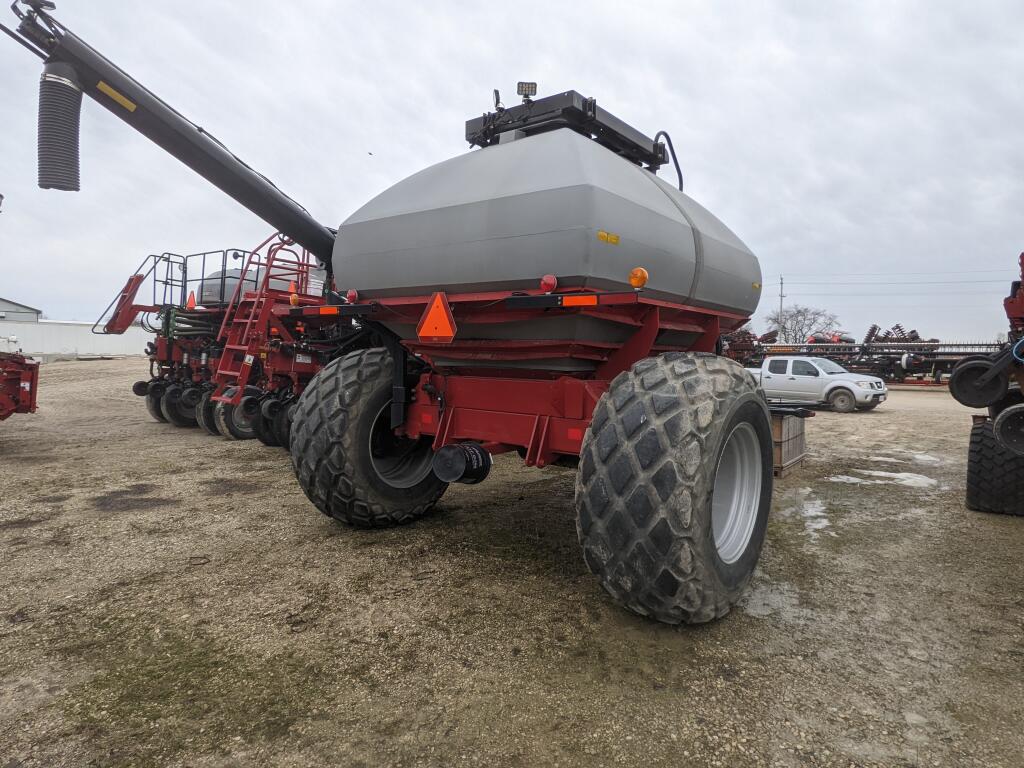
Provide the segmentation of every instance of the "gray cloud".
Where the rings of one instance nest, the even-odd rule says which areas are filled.
[[[858,335],[871,322],[912,326],[929,335],[989,338],[1006,326],[999,304],[1024,244],[1018,221],[1024,206],[1024,148],[1016,135],[1024,117],[1024,48],[1019,43],[1024,7],[1015,2],[707,3],[519,3],[511,5],[466,3],[204,2],[61,1],[57,14],[67,25],[281,186],[327,224],[335,225],[381,189],[430,164],[464,151],[463,120],[487,108],[491,87],[502,87],[511,101],[516,79],[537,79],[542,93],[576,87],[648,133],[670,130],[684,165],[688,191],[734,229],[760,257],[766,277],[764,311],[776,305],[772,280],[785,273],[791,300],[829,307]],[[0,219],[0,294],[44,309],[53,317],[94,319],[145,253],[251,246],[264,238],[267,226],[91,102],[83,117],[83,191],[76,195],[35,188],[35,114],[38,61],[5,38],[0,43],[0,190],[7,197]]]

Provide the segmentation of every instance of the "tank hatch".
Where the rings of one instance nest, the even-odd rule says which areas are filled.
[[[495,110],[466,121],[466,139],[472,146],[485,147],[501,143],[503,135],[515,132],[527,136],[561,128],[569,128],[592,139],[606,148],[632,162],[654,171],[667,162],[666,145],[644,134],[597,105],[596,99],[572,90],[535,100],[526,96],[522,104],[504,108],[495,90]]]

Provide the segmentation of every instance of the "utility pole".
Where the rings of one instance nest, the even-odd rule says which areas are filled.
[[[782,322],[783,306],[783,300],[786,296],[783,291],[784,285],[784,277],[780,274],[779,301],[779,323],[781,327]]]

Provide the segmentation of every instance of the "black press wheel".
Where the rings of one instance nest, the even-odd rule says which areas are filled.
[[[853,394],[850,390],[844,388],[840,388],[833,391],[830,395],[828,400],[831,410],[841,413],[849,413],[855,410],[856,406],[856,400]]]
[[[272,426],[279,443],[283,447],[288,450],[290,446],[290,436],[292,419],[296,404],[296,400],[290,400],[283,403],[281,408],[276,411],[273,417]]]
[[[641,361],[615,378],[600,400],[584,438],[575,489],[578,533],[587,565],[617,602],[640,614],[671,624],[705,622],[726,614],[743,593],[757,563],[765,535],[772,492],[772,442],[768,409],[751,378],[737,362],[707,354],[670,353]]]
[[[201,396],[195,410],[197,425],[208,433],[215,436],[221,436],[214,417],[214,409],[216,404],[211,401],[212,390],[205,390]]]
[[[432,439],[413,440],[395,436],[390,427],[389,407],[392,393],[391,358],[385,349],[376,348],[352,352],[329,363],[310,383],[299,398],[292,417],[290,451],[299,484],[316,507],[332,518],[359,527],[381,527],[411,522],[427,513],[448,487],[432,473]]]
[[[962,361],[956,365],[950,377],[949,386],[950,393],[959,403],[972,408],[985,408],[996,403],[1007,394],[1009,383],[1009,375],[1007,370],[1000,371],[985,383],[981,383],[994,367],[992,359],[987,358]]]
[[[220,433],[225,437],[232,440],[246,440],[256,438],[252,423],[252,412],[242,407],[241,401],[238,405],[232,405],[218,400],[214,405],[214,420]],[[245,387],[245,395],[254,397],[260,395],[260,390],[255,387]],[[224,396],[232,398],[235,388],[225,389]]]
[[[152,418],[160,422],[166,422],[167,420],[163,413],[161,406],[161,394],[156,394],[151,391],[145,395],[145,404],[148,412]]]
[[[991,420],[973,425],[970,437],[967,466],[966,506],[973,511],[1006,514],[1019,516],[1024,515],[1024,457],[1016,455],[1001,444],[996,438]]]
[[[189,407],[183,398],[184,389],[179,385],[171,385],[163,392],[160,405],[164,420],[178,427],[195,427],[197,423],[194,406]]]
[[[276,447],[281,445],[273,428],[273,421],[264,416],[262,407],[263,403],[257,401],[255,411],[250,415],[250,420],[255,438],[268,447]]]

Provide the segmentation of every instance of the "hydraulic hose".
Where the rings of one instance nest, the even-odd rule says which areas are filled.
[[[664,137],[677,173],[679,190],[683,192],[684,184],[683,175],[681,169],[674,147],[672,140],[667,131],[661,130],[653,137],[656,143],[660,137]]]

